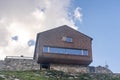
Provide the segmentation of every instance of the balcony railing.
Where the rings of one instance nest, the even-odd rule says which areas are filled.
[[[33,57],[20,56],[6,56],[6,59],[33,59]]]

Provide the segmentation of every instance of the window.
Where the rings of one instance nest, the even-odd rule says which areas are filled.
[[[68,54],[79,55],[83,55],[87,56],[88,54],[88,50],[76,49],[64,48],[50,47],[43,47],[43,52],[51,53],[64,54]]]
[[[72,38],[68,37],[66,37],[66,42],[72,42]]]
[[[63,37],[62,40],[68,42],[73,42],[73,39],[70,37]]]
[[[81,50],[77,49],[65,49],[65,53],[67,54],[71,54],[82,55],[82,54]]]
[[[65,53],[65,49],[61,48],[50,47],[50,52],[53,53]]]
[[[83,50],[83,55],[88,55],[88,50]]]
[[[44,47],[43,50],[43,52],[49,52],[49,47]]]

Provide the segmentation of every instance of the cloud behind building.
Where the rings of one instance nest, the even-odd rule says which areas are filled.
[[[1,0],[0,3],[0,8],[2,12],[0,12],[0,48],[0,55],[2,55],[0,58],[0,59],[4,59],[5,56],[18,56],[22,55],[27,56],[33,56],[34,48],[34,46],[28,46],[28,41],[37,39],[36,38],[36,33],[44,31],[49,29],[54,28],[58,26],[65,25],[65,24],[77,29],[77,26],[75,26],[75,22],[73,18],[69,17],[68,14],[71,12],[67,9],[69,9],[71,2],[71,0],[22,0],[18,1],[14,0]],[[81,11],[80,13],[78,9],[76,12],[76,16],[77,17],[73,17],[77,19],[79,18],[81,21]],[[17,37],[14,36],[17,35]],[[74,14],[72,15],[74,16]]]

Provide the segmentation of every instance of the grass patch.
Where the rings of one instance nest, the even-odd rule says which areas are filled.
[[[46,80],[46,79],[43,73],[45,72],[42,71],[1,71],[0,74],[5,75],[6,80],[7,79],[10,79],[11,77],[11,80],[16,78],[22,80]],[[0,78],[0,80],[1,80],[1,79]]]
[[[91,73],[86,73],[82,74],[84,73],[74,74],[65,73],[61,71],[49,70],[39,71],[41,70],[32,70],[30,71],[0,71],[0,76],[1,74],[0,78],[0,80],[12,80],[16,79],[23,80],[120,80],[120,75],[118,76],[114,76],[111,74],[112,75],[108,74],[94,74],[96,73],[92,74],[93,73],[89,74]],[[1,77],[1,76],[5,76],[3,77]]]

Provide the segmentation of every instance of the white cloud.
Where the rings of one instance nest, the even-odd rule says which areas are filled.
[[[7,46],[8,45],[9,33],[8,29],[7,24],[3,24],[5,23],[5,19],[1,18],[3,19],[0,19],[0,47]]]
[[[27,56],[33,56],[34,48],[34,46],[29,47],[28,44],[27,44],[30,39],[36,39],[36,33],[40,32],[53,28],[63,25],[68,25],[76,29],[78,28],[75,25],[75,23],[72,18],[71,20],[68,15],[68,13],[69,13],[67,9],[69,8],[70,4],[70,0],[30,0],[30,2],[27,0],[24,2],[24,0],[19,1],[19,3],[15,0],[13,0],[15,1],[11,4],[12,3],[8,0],[7,1],[6,3],[10,2],[7,6],[7,10],[5,7],[6,10],[4,16],[2,15],[4,14],[0,14],[0,49],[0,55],[1,55],[0,59],[2,59],[6,56],[18,56],[22,55]],[[78,15],[82,14],[79,12],[78,14],[79,9],[78,9],[74,12],[76,12],[76,18],[82,18]],[[17,41],[10,39],[14,36],[18,36],[18,40]],[[13,5],[12,10],[13,12],[10,11],[11,7],[11,6],[13,3],[16,4],[17,2],[17,6],[16,8],[15,5]],[[11,15],[7,15],[7,14],[9,11]],[[21,5],[24,3],[24,6],[21,7]],[[18,7],[19,10],[17,10],[15,9]],[[14,14],[14,10],[16,10],[15,13]],[[4,3],[5,5],[5,2]]]
[[[82,22],[82,18],[81,9],[82,8],[78,7],[74,10],[74,17],[81,22]]]
[[[0,24],[3,24],[5,22],[5,18],[0,18]]]
[[[32,14],[36,19],[44,21],[45,19],[45,13],[37,8],[36,8],[34,12]]]

